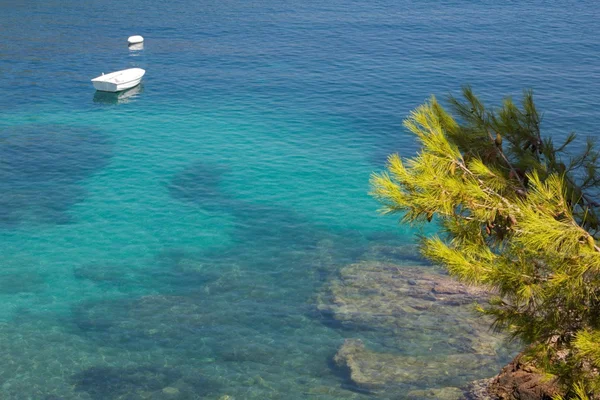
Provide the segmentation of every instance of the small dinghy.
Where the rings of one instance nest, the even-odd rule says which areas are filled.
[[[146,71],[140,68],[131,68],[102,75],[91,80],[96,90],[108,92],[119,92],[133,87],[139,84]]]
[[[130,36],[128,39],[128,43],[129,45],[143,43],[144,40],[142,36],[138,35],[133,35],[135,36]]]

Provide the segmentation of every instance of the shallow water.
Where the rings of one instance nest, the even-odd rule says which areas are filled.
[[[371,348],[420,355],[439,337],[430,320],[422,321],[423,331],[407,333],[408,349],[390,348],[386,334],[338,327],[315,312],[315,298],[340,267],[373,256],[376,246],[410,246],[415,231],[377,213],[378,205],[367,195],[369,174],[381,168],[387,154],[396,151],[409,155],[416,149],[413,138],[400,127],[403,118],[432,93],[442,97],[469,83],[490,102],[532,87],[544,116],[544,130],[558,137],[574,129],[583,136],[595,134],[595,106],[600,102],[599,13],[594,3],[458,1],[432,2],[282,1],[101,1],[21,1],[0,1],[0,302],[0,347],[5,357],[0,369],[0,397],[7,399],[217,398],[226,394],[237,399],[376,398],[388,396],[360,391],[330,361],[345,338],[362,338]],[[130,93],[103,96],[95,93],[88,80],[102,73],[133,66],[148,69],[142,85]],[[129,51],[125,38],[136,33],[146,37],[143,51]],[[395,258],[396,263],[408,266],[422,263],[409,249]],[[422,387],[466,384],[459,374],[445,382],[422,383]],[[483,378],[495,367],[480,372]]]

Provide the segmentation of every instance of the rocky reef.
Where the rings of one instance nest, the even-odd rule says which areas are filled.
[[[424,385],[428,387],[444,387],[444,385],[452,385],[460,376],[468,379],[483,367],[488,367],[494,360],[474,354],[432,355],[426,356],[408,356],[400,354],[382,353],[367,349],[362,341],[357,339],[347,339],[333,358],[337,366],[347,369],[351,381],[361,389],[365,389],[371,392],[399,392],[410,389],[418,385]]]
[[[347,339],[334,357],[335,364],[343,370],[356,390],[385,394],[410,393],[410,398],[457,398],[458,388],[476,379],[494,375],[510,358],[503,337],[489,331],[489,322],[473,312],[473,303],[485,301],[489,294],[485,289],[468,286],[457,282],[447,275],[432,267],[408,267],[384,261],[364,261],[343,267],[318,296],[317,307],[324,319],[354,331],[353,336],[367,338],[367,340]]]
[[[325,318],[331,318],[343,326],[351,329],[376,330],[385,338],[387,344],[398,349],[408,349],[412,341],[426,342],[431,352],[440,352],[447,354],[468,352],[478,354],[494,356],[503,345],[503,338],[490,332],[487,323],[473,313],[472,304],[479,301],[485,301],[487,294],[484,289],[467,286],[457,282],[450,277],[431,267],[405,267],[400,265],[382,262],[369,262],[365,261],[349,265],[341,269],[339,273],[318,297],[317,308]]]

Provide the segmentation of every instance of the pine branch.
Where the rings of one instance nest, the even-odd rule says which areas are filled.
[[[494,318],[494,328],[504,330],[514,337],[532,345],[532,355],[540,367],[558,375],[565,384],[573,386],[572,395],[584,399],[590,393],[600,393],[600,377],[589,374],[585,367],[592,362],[600,369],[600,334],[592,328],[600,327],[600,248],[591,233],[598,230],[597,205],[586,190],[600,190],[600,177],[596,171],[600,157],[590,143],[580,156],[571,159],[569,168],[564,167],[558,156],[575,137],[571,134],[558,149],[554,149],[551,140],[543,141],[539,129],[539,118],[530,92],[526,92],[522,112],[509,100],[497,116],[487,111],[470,90],[465,90],[466,104],[453,100],[457,112],[467,123],[460,125],[433,99],[413,112],[405,124],[421,142],[421,150],[416,157],[403,162],[398,156],[391,158],[387,168],[391,174],[373,175],[373,194],[385,207],[385,212],[404,213],[403,220],[411,223],[429,221],[435,216],[442,225],[446,237],[424,239],[422,250],[426,257],[447,267],[450,273],[462,281],[487,285],[496,289],[500,297],[493,299],[482,311]],[[586,329],[594,334],[593,340],[585,336]],[[558,350],[567,352],[563,358],[557,358]],[[510,145],[503,147],[502,134]]]

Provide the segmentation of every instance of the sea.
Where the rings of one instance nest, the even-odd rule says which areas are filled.
[[[597,137],[600,97],[600,11],[595,1],[389,0],[169,0],[0,0],[0,355],[0,399],[72,399],[385,399],[436,398],[439,388],[464,386],[471,380],[493,376],[515,353],[508,350],[469,377],[456,368],[431,373],[444,379],[415,379],[396,390],[370,390],[333,360],[346,339],[359,339],[373,352],[416,358],[426,365],[432,351],[429,337],[441,334],[434,316],[417,336],[396,328],[392,345],[378,330],[341,323],[318,307],[340,270],[386,252],[395,266],[433,268],[418,256],[416,236],[435,232],[435,226],[406,226],[395,216],[382,216],[378,204],[369,194],[370,174],[382,171],[389,153],[410,157],[419,150],[415,139],[401,124],[411,111],[434,95],[444,104],[467,84],[491,107],[510,96],[518,102],[524,89],[532,89],[541,114],[543,134],[559,140],[574,130],[579,135],[574,150],[588,137]],[[101,74],[136,66],[147,70],[141,85],[119,95],[96,92],[89,80]],[[141,34],[145,39],[142,50],[129,49],[126,38]]]

